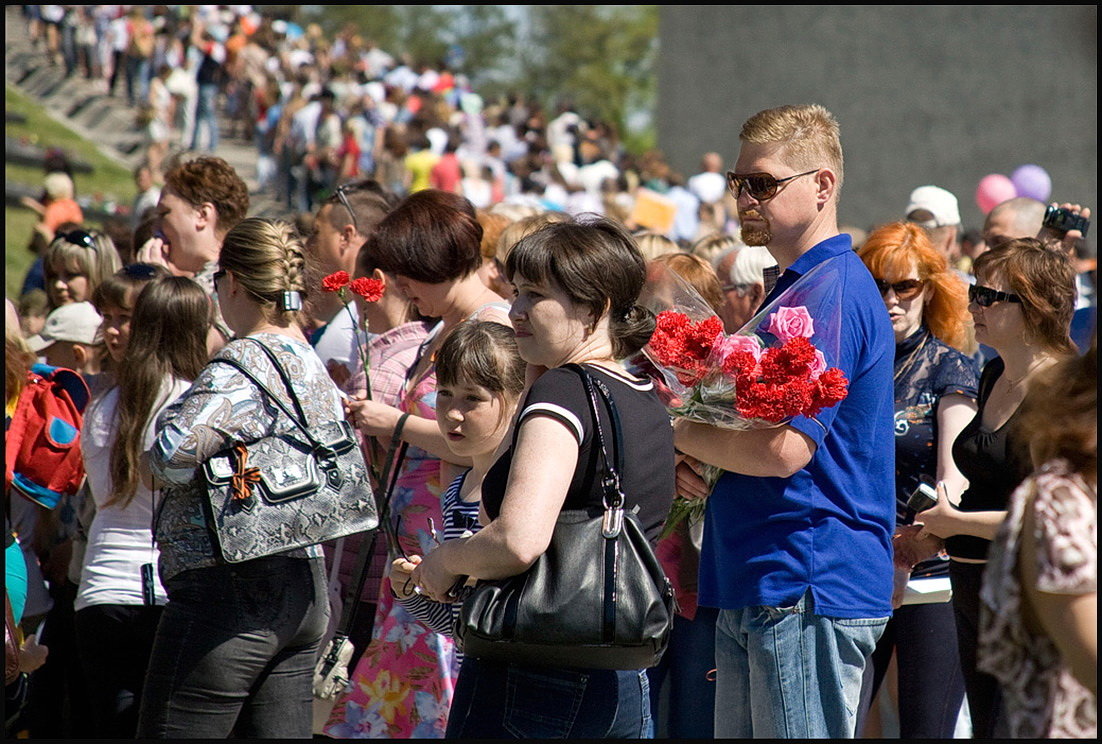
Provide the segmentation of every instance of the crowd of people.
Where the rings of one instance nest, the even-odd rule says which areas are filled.
[[[487,106],[462,78],[439,66],[414,68],[349,33],[329,44],[317,31],[274,24],[244,5],[146,17],[142,6],[31,6],[30,24],[68,61],[65,24],[139,29],[150,21],[154,59],[187,70],[186,57],[220,71],[192,103],[161,120],[186,153],[158,150],[137,172],[156,193],[117,242],[66,206],[72,183],[48,188],[36,233],[41,272],[8,307],[6,330],[7,451],[55,461],[47,473],[80,467],[75,483],[33,482],[30,462],[7,460],[6,590],[16,627],[18,668],[6,679],[8,732],[41,737],[484,738],[516,737],[843,738],[881,735],[879,696],[892,695],[901,738],[951,738],[966,724],[975,738],[1096,736],[1096,352],[1094,272],[1084,234],[1044,226],[1045,204],[1018,197],[989,210],[982,231],[964,231],[955,195],[935,185],[917,186],[905,206],[866,230],[837,224],[844,171],[839,123],[822,106],[778,106],[746,120],[730,172],[714,152],[685,180],[655,151],[633,161],[619,146],[614,129],[563,106],[551,117],[520,97]],[[603,503],[595,421],[577,368],[606,388],[624,422],[623,488],[678,598],[668,646],[659,666],[647,669],[581,669],[465,656],[454,637],[463,584],[520,575],[547,549],[559,512]],[[235,564],[222,559],[204,498],[203,463],[235,442],[252,442],[289,425],[236,366],[271,377],[271,365],[287,372],[286,398],[312,427],[343,419],[354,425],[367,461],[394,466],[378,530]],[[656,325],[641,296],[666,271],[684,279],[732,335],[779,297],[804,305],[820,328],[841,329],[830,363],[845,373],[849,390],[839,405],[771,427],[734,430],[675,416],[660,374],[641,352]],[[250,189],[216,151],[218,105],[257,142],[262,184],[282,197],[295,220],[249,218]],[[357,605],[347,683],[320,717],[312,689],[316,664],[348,602]],[[51,448],[20,446],[38,400],[67,406],[69,439],[49,427]],[[159,86],[125,48],[114,63],[132,75],[135,106]],[[674,499],[705,500],[705,514],[659,537]],[[340,274],[374,281],[371,301],[326,287]],[[838,285],[829,302],[801,280],[828,266]],[[923,509],[912,498],[924,485],[936,501]],[[214,121],[204,145],[197,121]]]

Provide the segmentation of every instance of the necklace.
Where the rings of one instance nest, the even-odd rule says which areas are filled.
[[[1013,390],[1024,381],[1030,377],[1036,369],[1051,359],[1047,355],[1039,358],[1031,364],[1023,375],[1017,379],[1013,379],[1006,375],[1004,370],[1003,377],[1007,380],[1008,392]]]

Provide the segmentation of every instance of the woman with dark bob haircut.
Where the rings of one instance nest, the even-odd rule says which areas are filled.
[[[1020,455],[1016,428],[1021,404],[1032,379],[1045,369],[1077,353],[1068,333],[1076,299],[1075,272],[1066,254],[1031,237],[1009,241],[975,259],[976,283],[967,288],[977,341],[995,349],[1000,356],[985,364],[978,387],[978,412],[956,439],[951,454],[969,485],[959,494],[939,484],[937,505],[915,518],[924,525],[923,533],[946,539],[959,651],[975,739],[1001,736],[995,724],[1001,720],[999,683],[993,676],[976,670],[980,587],[990,545],[1007,514],[1008,498],[1032,469],[1029,459]]]
[[[358,398],[345,403],[350,419],[365,435],[378,437],[385,449],[396,432],[408,445],[388,511],[404,555],[423,555],[434,543],[435,532],[443,526],[441,496],[446,488],[472,462],[453,453],[436,423],[436,354],[450,331],[468,318],[509,324],[507,303],[480,280],[482,229],[473,206],[462,196],[432,189],[419,191],[405,198],[385,217],[362,249],[379,270],[395,278],[394,283],[423,316],[440,319],[421,345],[397,407]],[[391,738],[428,738],[443,736],[458,668],[451,638],[428,629],[397,602],[387,577],[383,579],[370,643],[354,670],[349,692],[338,699],[330,719],[329,734],[354,737],[368,730],[386,730]],[[401,679],[385,710],[369,703],[358,691],[388,688]]]
[[[635,510],[652,543],[657,539],[674,494],[674,454],[671,422],[650,381],[631,377],[619,361],[639,350],[654,330],[654,316],[635,303],[645,281],[646,265],[631,236],[614,223],[599,219],[552,224],[518,241],[506,260],[506,274],[516,287],[511,316],[521,357],[528,363],[531,383],[507,438],[511,445],[501,453],[483,481],[482,504],[487,521],[482,530],[468,539],[447,541],[427,555],[413,572],[413,580],[428,596],[443,601],[459,576],[496,580],[525,572],[548,547],[560,510],[601,507],[603,470],[585,385],[573,365],[577,364],[609,391],[624,425],[622,481],[630,510]],[[449,738],[649,737],[653,734],[646,670],[567,669],[466,657],[461,668],[447,732]],[[600,426],[611,449],[611,423],[602,409]]]

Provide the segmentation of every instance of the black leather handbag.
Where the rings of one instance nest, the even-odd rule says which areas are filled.
[[[598,442],[606,471],[602,480],[604,508],[560,511],[548,550],[525,572],[502,580],[480,580],[462,606],[454,634],[465,656],[549,667],[637,670],[657,665],[667,645],[674,615],[674,596],[671,583],[665,575],[634,513],[625,511],[619,473],[623,466],[622,433],[614,400],[604,384],[577,365],[569,365],[580,374],[587,388]],[[595,388],[599,388],[612,422],[616,462],[609,459],[600,422]]]
[[[223,358],[211,360],[235,367],[296,424],[293,431],[271,435],[251,443],[237,443],[209,458],[202,467],[212,532],[224,561],[235,563],[313,545],[378,527],[378,511],[362,452],[350,425],[344,420],[329,421],[311,428],[286,374],[273,353],[261,342],[248,338],[260,347],[280,375],[295,408],[294,413],[248,369],[234,360]]]

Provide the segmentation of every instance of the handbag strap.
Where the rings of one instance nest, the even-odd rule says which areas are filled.
[[[605,467],[605,472],[601,480],[606,514],[611,510],[619,510],[621,517],[624,504],[621,477],[623,466],[622,429],[620,417],[614,400],[606,385],[578,364],[569,364],[582,378],[586,391],[595,428],[595,442],[600,449]],[[598,389],[605,408],[608,412],[613,431],[613,449],[616,455],[615,461],[609,455],[603,429],[598,411]],[[618,524],[613,531],[618,534]],[[606,533],[610,526],[606,524]],[[605,535],[611,537],[616,535]]]
[[[282,368],[265,345],[254,339],[247,339],[259,345],[268,355],[281,377],[297,410],[297,415],[290,410],[285,403],[251,372],[246,367],[236,360],[220,357],[213,359],[211,363],[222,363],[234,367],[240,372],[274,402],[279,409],[299,428],[315,450],[327,448],[316,439],[307,426],[300,404]]]

